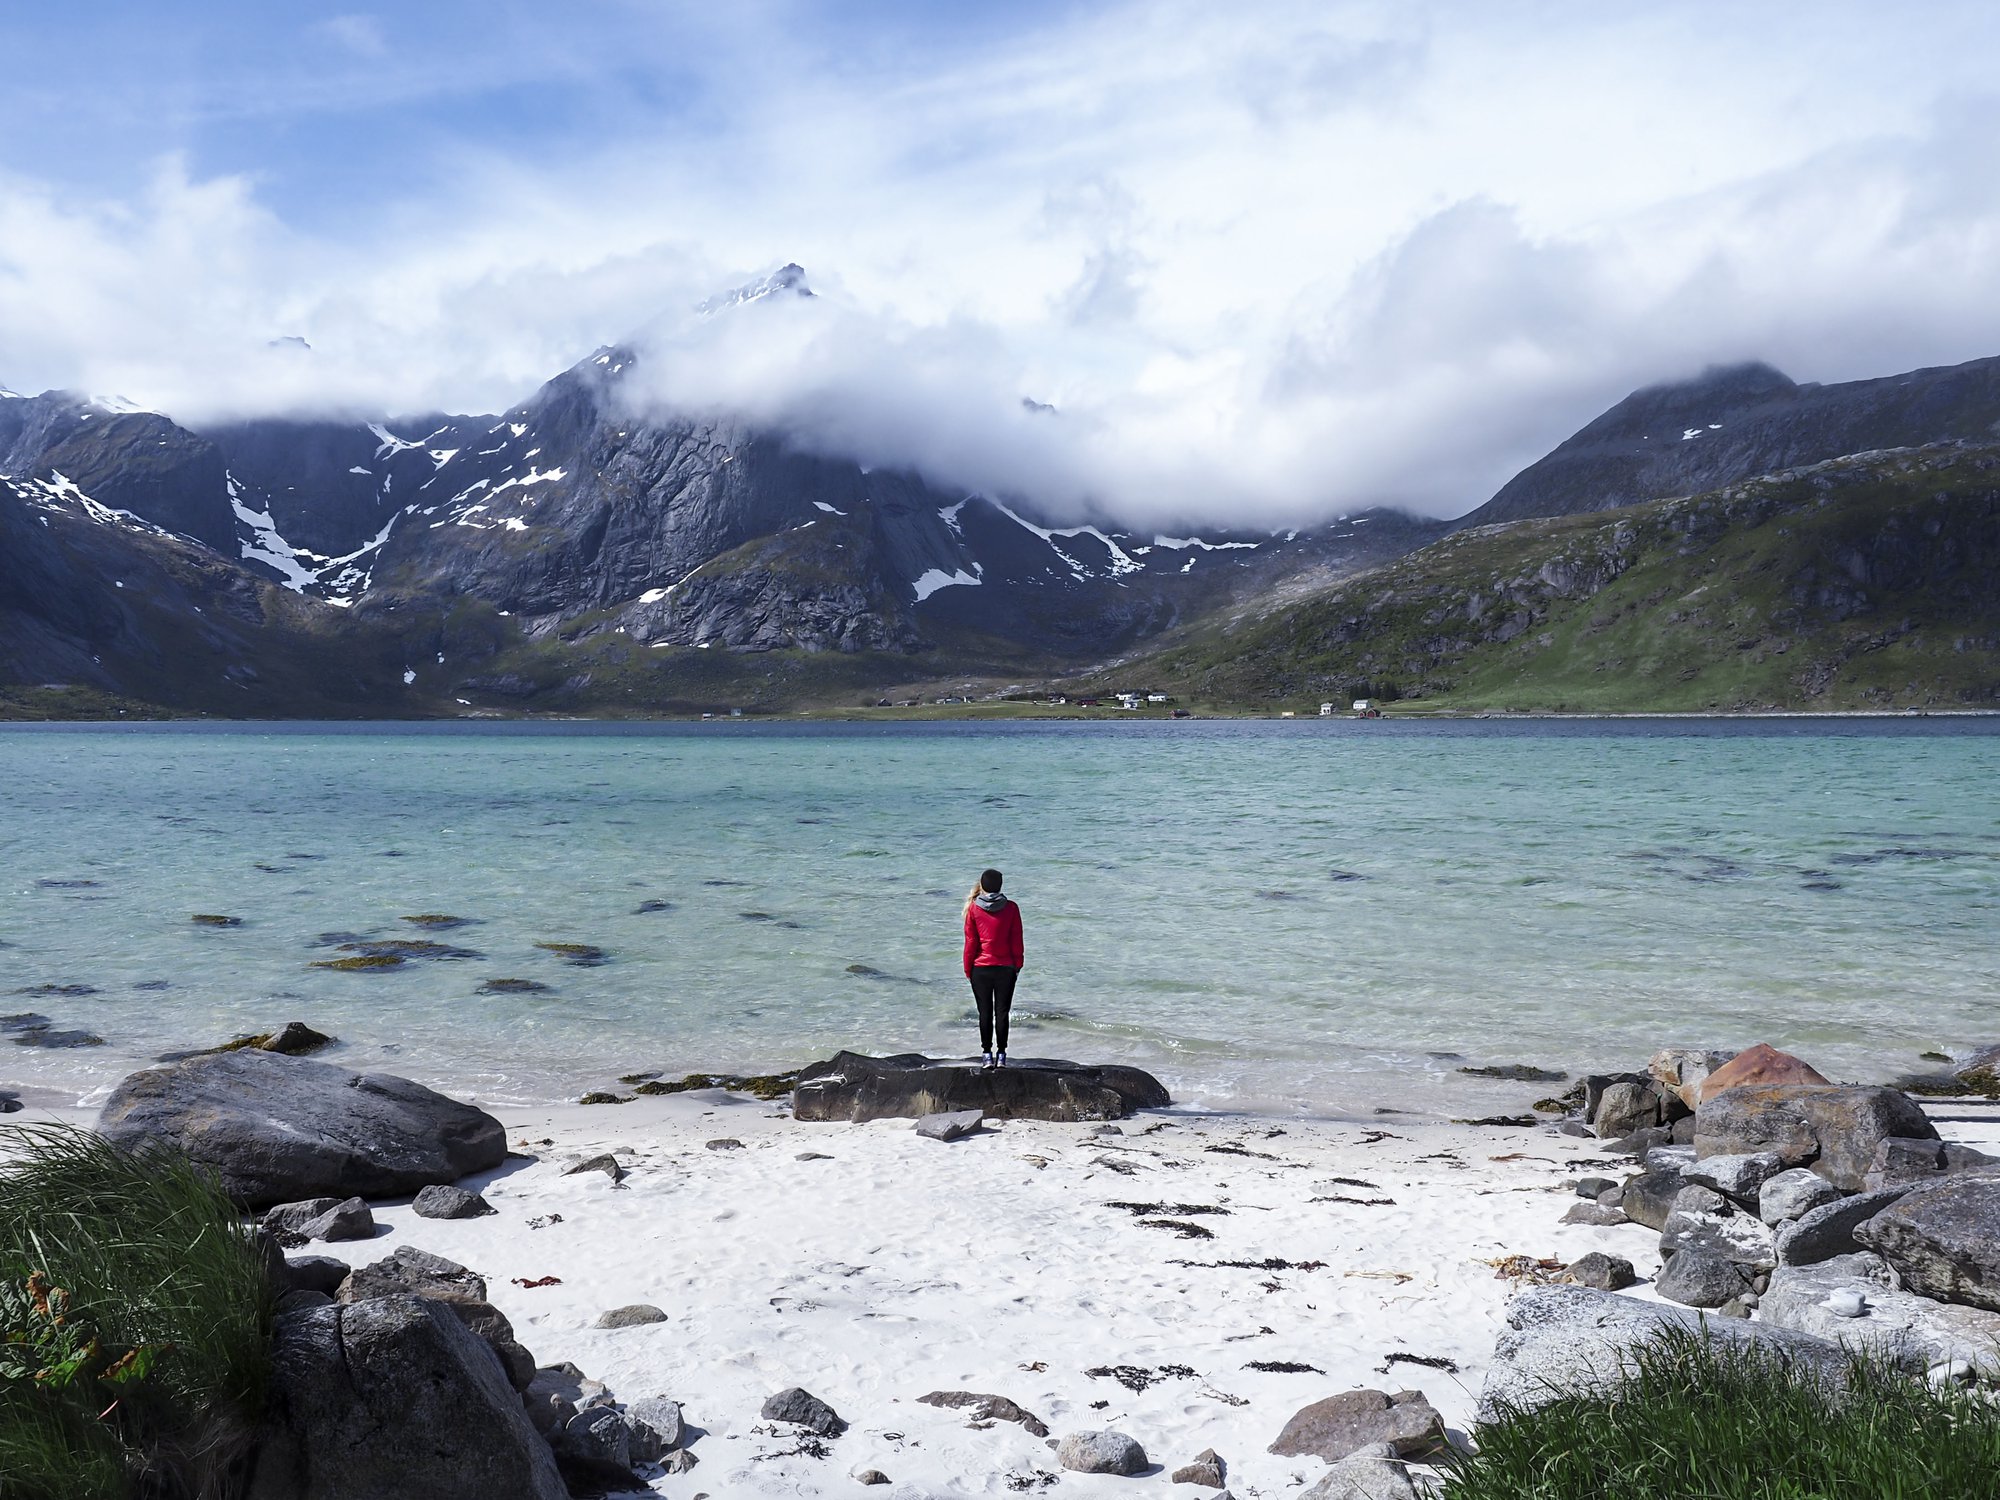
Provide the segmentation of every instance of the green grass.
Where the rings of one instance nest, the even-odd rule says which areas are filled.
[[[1445,1500],[1945,1500],[1992,1500],[2000,1495],[2000,1410],[1982,1396],[1857,1360],[1841,1388],[1803,1377],[1752,1346],[1723,1345],[1691,1332],[1671,1331],[1633,1351],[1625,1382],[1605,1395],[1568,1396],[1530,1411],[1509,1411],[1472,1432],[1479,1451],[1446,1469]]]
[[[105,1500],[128,1495],[164,1500],[225,1495],[262,1409],[271,1316],[269,1282],[231,1204],[208,1176],[180,1157],[163,1153],[131,1156],[84,1132],[54,1127],[19,1127],[0,1136],[0,1410],[0,1494],[11,1500]]]

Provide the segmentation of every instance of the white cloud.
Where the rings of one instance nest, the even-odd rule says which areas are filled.
[[[1462,511],[1629,387],[1726,359],[1765,357],[1800,379],[1840,379],[2000,352],[2000,189],[1992,178],[1995,106],[1982,72],[2000,25],[1970,5],[1901,14],[1829,4],[1804,33],[1790,18],[1696,1],[1582,18],[1535,4],[1268,4],[1222,10],[1183,2],[1100,8],[978,44],[863,48],[799,10],[741,7],[704,18],[697,38],[633,6],[626,30],[525,32],[484,70],[588,96],[603,114],[588,147],[551,162],[466,126],[426,151],[420,175],[389,155],[353,215],[281,213],[268,180],[165,161],[142,191],[96,200],[16,166],[0,178],[0,380],[121,391],[193,419],[226,411],[498,409],[577,357],[664,314],[643,369],[661,401],[736,408],[873,463],[917,462],[943,482],[1146,519],[1294,520],[1377,500]],[[707,323],[680,314],[714,289],[788,258],[805,263],[823,297]],[[632,95],[612,53],[693,72],[667,104]],[[384,39],[359,16],[320,25],[354,53]],[[424,78],[400,51],[394,79],[353,84],[408,97]],[[289,333],[311,341],[310,358],[280,358],[266,344]],[[1057,421],[1025,414],[1022,396],[1057,404]],[[260,80],[260,99],[284,97],[282,76]]]

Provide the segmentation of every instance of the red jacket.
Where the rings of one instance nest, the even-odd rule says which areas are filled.
[[[968,976],[975,965],[1020,968],[1024,966],[1024,943],[1019,906],[1010,900],[993,912],[974,901],[967,904],[965,915],[963,965]]]

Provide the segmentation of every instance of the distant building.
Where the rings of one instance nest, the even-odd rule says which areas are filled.
[[[1319,709],[1319,717],[1331,717],[1334,712],[1334,704],[1331,702],[1322,702]]]
[[[1366,713],[1374,707],[1371,699],[1363,699],[1353,700],[1352,711],[1359,713]]]
[[[1284,719],[1294,719],[1296,715],[1295,711],[1287,710],[1281,712],[1280,718]]]
[[[1168,694],[1154,692],[1146,694],[1146,702],[1156,704],[1166,704],[1172,701]]]

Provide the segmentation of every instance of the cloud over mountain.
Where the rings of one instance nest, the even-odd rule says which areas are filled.
[[[238,40],[148,71],[144,16],[62,118],[47,111],[78,37],[55,22],[14,42],[36,80],[0,116],[0,381],[120,392],[190,418],[257,411],[498,409],[593,346],[643,332],[642,380],[661,404],[738,412],[787,428],[802,445],[880,465],[913,463],[941,482],[1136,520],[1287,523],[1381,500],[1455,514],[1629,387],[1722,361],[1763,357],[1801,379],[1840,379],[2000,352],[1996,98],[1982,72],[2000,24],[1977,6],[1822,7],[1808,36],[1789,19],[1696,2],[1560,22],[1540,5],[1290,5],[1024,6],[1001,22],[755,4],[701,19],[613,7],[592,27],[490,8],[259,20]],[[807,265],[820,296],[697,317],[703,299],[787,258]],[[107,176],[99,141],[150,107],[146,176]],[[34,157],[24,127],[69,120]]]

